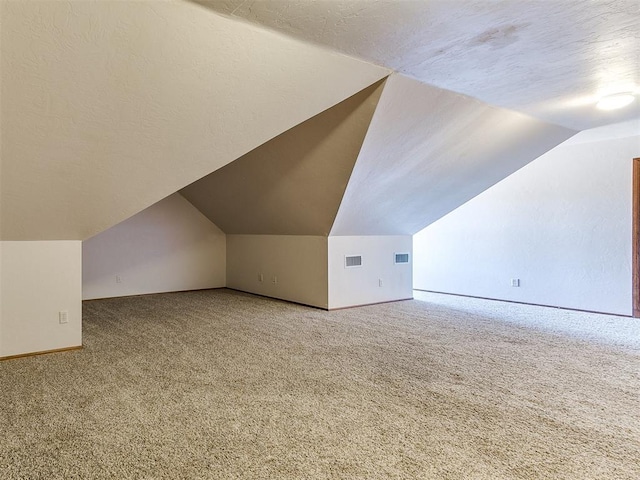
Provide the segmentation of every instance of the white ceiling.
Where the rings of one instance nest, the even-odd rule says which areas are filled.
[[[366,235],[413,235],[575,134],[573,130],[550,124],[516,112],[490,106],[469,97],[427,85],[399,74],[394,74],[388,78],[360,151],[331,231],[331,236]]]
[[[624,121],[640,115],[640,99],[631,106],[616,112],[598,111],[594,105],[599,96],[620,91],[634,91],[640,95],[640,1],[636,0],[479,0],[194,0],[220,13],[267,26],[280,31],[398,71],[425,83],[468,95],[490,104],[522,112],[553,123],[578,130]]]

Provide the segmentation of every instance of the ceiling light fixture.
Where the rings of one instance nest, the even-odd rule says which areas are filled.
[[[603,110],[614,110],[622,108],[630,104],[635,100],[635,96],[632,93],[626,92],[624,93],[619,93],[605,96],[600,99],[596,105],[598,109]]]

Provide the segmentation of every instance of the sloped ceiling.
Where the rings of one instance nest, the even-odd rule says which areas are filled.
[[[331,231],[331,235],[379,235],[414,234],[573,135],[575,131],[549,124],[518,113],[489,106],[471,98],[424,84],[404,76],[395,74],[388,78]]]
[[[431,85],[472,96],[486,103],[514,110],[573,129],[584,129],[626,120],[640,115],[640,102],[623,110],[608,113],[594,108],[599,96],[622,91],[640,91],[640,5],[638,0],[593,1],[575,0],[518,0],[508,1],[462,0],[196,0],[210,8],[235,18],[245,19],[389,68]]]
[[[316,235],[328,235],[383,88],[383,82],[378,82],[344,101],[291,129],[182,190],[181,194],[227,234]]]
[[[1,3],[1,104],[0,119],[2,159],[0,213],[3,240],[85,239],[134,214],[388,75],[387,70],[253,26],[225,18],[190,2],[142,2],[18,1]]]

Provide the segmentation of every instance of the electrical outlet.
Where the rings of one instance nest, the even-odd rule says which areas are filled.
[[[264,277],[262,273],[259,273],[258,276],[258,280],[259,282],[263,282],[264,281]]]
[[[511,286],[514,287],[520,287],[520,279],[511,279]]]
[[[68,311],[59,311],[59,322],[60,324],[64,324],[68,323]]]
[[[379,287],[383,287],[383,280],[381,279],[379,279]]]
[[[277,284],[278,282],[277,276],[273,276],[272,280],[273,284]]]
[[[116,283],[122,283],[122,280],[120,276],[118,275],[116,275],[115,279]]]

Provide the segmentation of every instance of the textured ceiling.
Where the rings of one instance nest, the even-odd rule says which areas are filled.
[[[383,90],[383,82],[378,82],[329,109],[285,132],[231,163],[181,190],[181,194],[227,234],[306,235],[328,235],[381,94]]]
[[[640,86],[640,2],[636,0],[516,0],[512,1],[462,0],[196,0],[221,13],[258,23],[401,72],[422,82],[468,95],[490,104],[522,112],[547,121],[575,129],[584,129],[622,121],[640,115],[640,102],[621,111],[605,112],[593,108],[599,95],[620,91],[638,90]]]

